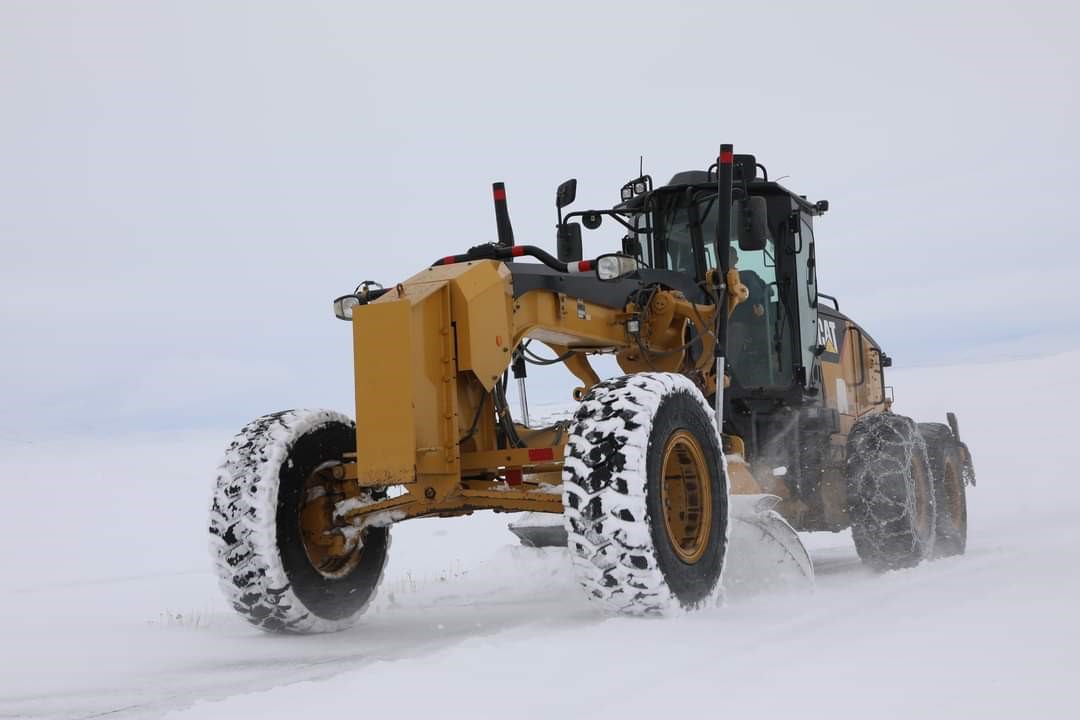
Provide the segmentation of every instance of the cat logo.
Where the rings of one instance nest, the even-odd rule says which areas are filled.
[[[824,349],[821,355],[821,360],[829,362],[839,362],[842,345],[846,326],[842,323],[838,331],[837,324],[839,320],[818,316],[818,342]]]

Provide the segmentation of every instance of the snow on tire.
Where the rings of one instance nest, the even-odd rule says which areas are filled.
[[[846,473],[848,489],[848,510],[856,549],[863,562],[879,571],[912,567],[931,555],[934,541],[935,501],[926,444],[911,419],[887,411],[859,418],[848,437]]]
[[[333,632],[350,626],[371,600],[385,568],[389,539],[389,527],[370,527],[362,531],[357,547],[334,566],[330,564],[331,556],[319,556],[306,539],[310,530],[302,527],[301,512],[321,498],[322,488],[311,481],[355,449],[355,425],[349,417],[327,410],[293,410],[262,416],[245,426],[228,447],[219,468],[210,510],[211,551],[222,589],[233,608],[248,621],[265,630],[292,633]],[[317,567],[313,556],[326,561]]]
[[[713,604],[718,600],[727,539],[728,505],[726,470],[712,413],[697,387],[682,374],[640,373],[607,380],[593,387],[583,400],[570,425],[563,470],[564,519],[570,552],[579,581],[589,598],[610,611],[630,615],[663,615]]]

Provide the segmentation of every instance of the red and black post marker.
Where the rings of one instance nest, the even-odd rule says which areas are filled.
[[[503,182],[495,182],[493,185],[493,196],[497,227],[498,245],[502,247],[513,247],[515,244],[512,227],[509,216],[507,203],[505,186]]]
[[[726,369],[726,340],[728,324],[727,301],[727,276],[730,265],[731,221],[734,153],[732,144],[721,144],[718,160],[718,192],[717,205],[718,209],[716,237],[715,241],[716,255],[721,273],[717,313],[717,331],[715,339],[716,374],[715,411],[717,431],[723,433],[724,405],[724,395],[723,388]]]
[[[730,242],[731,209],[733,176],[733,144],[722,144],[718,160],[718,206],[716,248],[719,265],[725,276],[730,264],[729,246]]]

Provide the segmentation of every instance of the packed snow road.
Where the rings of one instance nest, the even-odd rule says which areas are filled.
[[[109,438],[0,437],[0,475],[8,510],[0,531],[4,548],[0,590],[0,717],[65,718],[286,718],[392,713],[396,717],[665,717],[684,711],[775,717],[1063,718],[1080,716],[1080,702],[1072,686],[1080,665],[1078,487],[1072,414],[1080,396],[1080,352],[1044,358],[965,367],[893,371],[898,411],[933,422],[955,409],[975,458],[979,486],[969,491],[970,536],[967,555],[878,576],[860,566],[847,534],[806,535],[819,574],[816,593],[733,597],[726,607],[670,620],[606,619],[583,601],[563,551],[516,548],[501,515],[405,523],[395,529],[388,576],[371,611],[349,632],[311,637],[271,637],[236,619],[220,598],[206,558],[205,515],[213,469],[230,432]]]

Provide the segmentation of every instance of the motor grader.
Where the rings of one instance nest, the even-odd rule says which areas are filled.
[[[867,332],[840,311],[837,301],[817,290],[814,223],[828,208],[769,180],[765,166],[725,145],[710,168],[679,173],[659,188],[645,174],[625,184],[614,208],[565,212],[576,199],[576,179],[557,189],[557,254],[515,243],[502,184],[494,185],[497,240],[439,260],[406,280],[384,286],[369,281],[334,301],[335,316],[351,323],[354,346],[356,421],[332,411],[293,410],[264,416],[247,425],[229,445],[218,474],[210,521],[213,552],[222,587],[235,610],[263,630],[317,633],[345,628],[366,608],[384,572],[392,524],[415,518],[460,516],[483,510],[550,515],[558,524],[518,523],[514,529],[529,544],[565,543],[585,595],[611,612],[638,615],[665,614],[714,604],[741,562],[743,577],[783,567],[811,579],[813,566],[795,531],[851,529],[859,557],[878,570],[910,567],[934,555],[963,553],[966,539],[966,485],[974,481],[971,458],[951,413],[948,424],[921,424],[895,413],[883,373],[892,362]],[[561,363],[578,381],[572,418],[546,425],[529,424],[523,370],[529,362]],[[584,260],[581,229],[597,229],[605,219],[626,230],[619,251]],[[589,359],[612,354],[623,375],[602,379]],[[522,392],[516,419],[506,396],[513,376]]]

